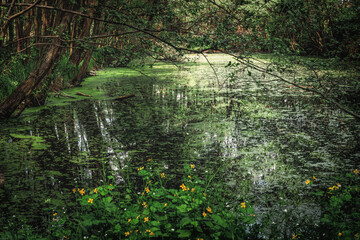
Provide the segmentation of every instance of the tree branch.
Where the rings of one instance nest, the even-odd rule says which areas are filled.
[[[330,98],[323,93],[315,89],[308,88],[295,83],[288,80],[278,75],[271,72],[268,72],[266,69],[256,65],[243,60],[238,56],[234,54],[223,52],[224,53],[229,55],[233,57],[238,61],[243,64],[251,68],[263,73],[274,77],[281,81],[298,88],[304,91],[311,92],[319,96],[324,99],[330,103],[333,103],[339,109],[346,113],[347,113],[352,116],[358,120],[360,120],[360,115],[348,109],[338,102],[333,99]]]

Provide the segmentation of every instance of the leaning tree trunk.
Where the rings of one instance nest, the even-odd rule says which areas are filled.
[[[33,90],[33,89],[37,87],[48,74],[52,67],[59,57],[59,53],[61,49],[61,45],[60,39],[54,39],[51,45],[48,50],[39,61],[36,67],[20,85],[0,104],[0,118],[9,118],[13,114],[23,101],[27,99]],[[67,28],[71,19],[71,15],[65,14],[62,19],[61,24],[62,27],[58,33],[60,37]]]
[[[70,84],[74,86],[79,86],[83,80],[85,78],[87,69],[89,64],[90,63],[93,51],[91,50],[87,50],[82,60],[83,63],[82,64],[80,69],[76,75],[71,81]],[[100,23],[98,22],[100,21],[95,21],[94,24],[93,30],[93,34],[95,35],[99,32],[98,29]]]

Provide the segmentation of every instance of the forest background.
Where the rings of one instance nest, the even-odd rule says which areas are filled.
[[[360,84],[357,64],[360,58],[360,2],[348,0],[291,0],[221,0],[168,1],[160,0],[122,0],[110,1],[98,0],[66,1],[60,0],[46,1],[14,0],[8,1],[2,0],[0,11],[0,67],[0,118],[19,116],[26,107],[43,105],[51,92],[59,93],[62,89],[80,85],[89,71],[103,67],[141,67],[150,59],[176,63],[186,53],[196,53],[221,52],[233,55],[236,60],[251,69],[272,75],[293,86],[315,93],[331,104],[359,119],[358,108]],[[264,68],[252,63],[250,54],[259,53],[271,53],[271,64]],[[294,72],[294,65],[303,67],[313,73],[306,77],[289,79],[282,77],[284,72]],[[346,69],[348,73],[340,76],[333,71]]]

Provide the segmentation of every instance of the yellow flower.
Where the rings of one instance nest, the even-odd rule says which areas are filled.
[[[82,195],[84,195],[85,191],[83,187],[80,191],[79,189],[79,193]]]
[[[342,233],[341,232],[337,235],[342,236]]]
[[[145,189],[146,193],[149,193],[150,191],[150,190],[147,186]]]
[[[146,222],[150,220],[148,219],[150,218],[146,217],[144,218],[144,222]]]
[[[189,178],[191,179],[191,176],[189,174],[188,177]]]
[[[251,216],[255,217],[256,215],[255,214],[251,214]]]
[[[193,170],[195,167],[195,165],[191,164],[190,166]]]
[[[147,161],[151,161],[153,159],[150,158],[148,159],[147,160]]]
[[[292,239],[295,239],[297,236],[298,235],[293,234]]]
[[[147,207],[146,202],[143,202],[142,204],[144,207],[145,209]]]
[[[92,204],[93,203],[93,199],[91,198],[89,198],[88,202]]]
[[[139,171],[145,168],[143,167],[141,167],[137,169]]]
[[[161,175],[161,178],[165,178],[165,174],[163,172]]]
[[[208,215],[204,212],[202,213],[203,217],[206,217]]]
[[[63,237],[64,239],[68,239],[68,237],[64,235]]]
[[[97,195],[98,192],[96,188],[94,189],[94,193],[96,193]]]
[[[314,176],[313,177],[313,178],[316,182],[317,178]]]
[[[137,220],[140,216],[139,214],[137,217]]]
[[[205,209],[210,213],[213,213],[210,207],[209,206]]]
[[[241,203],[241,208],[245,208],[246,206],[245,202]]]
[[[54,216],[56,216],[58,213],[55,212],[53,215]]]
[[[75,194],[76,190],[75,188],[71,190],[73,191],[72,192]]]
[[[132,219],[128,219],[128,222],[132,221],[130,220]]]
[[[195,190],[195,188],[193,188],[192,187],[191,192],[194,192]]]
[[[308,184],[310,183],[310,180],[308,178],[305,183]]]
[[[150,235],[153,236],[155,234],[152,232],[150,232]]]
[[[167,203],[165,203],[164,206],[165,208],[167,205]]]
[[[203,194],[206,198],[206,193],[204,193]]]
[[[189,188],[188,188],[183,184],[179,186],[181,187],[183,191],[189,190]]]
[[[131,235],[130,234],[130,232],[125,232],[125,236]]]
[[[358,169],[355,169],[353,172],[356,174],[360,173],[359,172]]]

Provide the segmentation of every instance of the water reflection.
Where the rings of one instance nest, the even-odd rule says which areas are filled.
[[[49,199],[56,199],[62,203],[72,201],[71,188],[95,186],[104,179],[105,174],[113,174],[118,184],[125,183],[124,168],[131,167],[130,174],[135,173],[137,168],[146,164],[150,158],[178,187],[177,174],[187,162],[195,163],[203,178],[215,173],[218,180],[223,181],[243,198],[252,198],[259,211],[274,205],[274,200],[261,198],[264,193],[271,193],[274,199],[301,199],[300,190],[304,188],[305,179],[314,175],[325,185],[329,183],[329,176],[355,167],[359,158],[359,127],[337,111],[323,106],[316,97],[291,91],[278,92],[280,84],[269,83],[261,86],[244,74],[241,81],[231,82],[226,78],[228,70],[220,70],[223,65],[220,61],[216,68],[224,86],[214,91],[213,87],[216,82],[208,66],[200,64],[192,67],[187,71],[172,70],[172,74],[153,78],[124,76],[114,77],[113,82],[104,84],[103,88],[108,89],[109,96],[121,96],[125,93],[136,94],[136,97],[122,101],[102,100],[85,100],[65,106],[46,109],[29,121],[14,120],[3,124],[1,135],[0,201],[1,223],[5,223],[14,215],[24,215],[33,222],[40,221],[49,209]],[[49,148],[35,150],[33,139],[11,136],[12,133],[41,137]],[[135,182],[136,174],[129,176]]]

